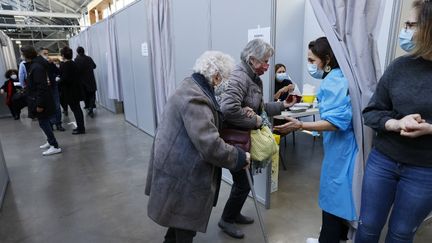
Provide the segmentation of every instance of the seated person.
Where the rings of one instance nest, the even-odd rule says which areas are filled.
[[[288,96],[294,92],[297,95],[301,96],[301,94],[297,87],[292,81],[290,76],[286,73],[286,69],[285,65],[281,64],[276,64],[275,67],[275,90],[276,92],[274,96],[274,100],[285,100]]]

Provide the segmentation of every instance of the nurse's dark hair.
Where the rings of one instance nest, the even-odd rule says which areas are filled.
[[[417,17],[417,25],[416,32],[414,36],[415,47],[413,53],[414,56],[421,57],[425,57],[432,58],[432,0],[415,0],[412,6],[415,11],[416,9]]]
[[[328,65],[333,69],[339,67],[339,65],[333,52],[327,38],[325,37],[321,37],[313,41],[311,41],[308,46],[309,50],[316,56],[321,59],[322,62],[326,64],[328,60],[329,61]]]

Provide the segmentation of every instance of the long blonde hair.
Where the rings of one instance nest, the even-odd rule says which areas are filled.
[[[425,57],[432,58],[432,0],[417,0],[413,2],[413,7],[417,12],[417,28],[415,36],[415,47],[413,53],[414,56],[421,57]]]

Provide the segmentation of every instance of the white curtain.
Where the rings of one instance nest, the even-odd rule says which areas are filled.
[[[364,126],[361,113],[363,109],[369,101],[374,91],[381,73],[377,47],[378,32],[380,30],[385,0],[310,0],[316,16],[320,25],[329,41],[333,51],[343,72],[349,83],[349,90],[352,102],[354,129],[359,150],[356,161],[353,183],[353,191],[357,212],[359,214],[362,181],[365,161],[370,151],[372,142],[372,130]]]
[[[107,43],[108,50],[107,55],[108,55],[107,60],[107,73],[108,71],[107,80],[108,98],[117,100],[121,101],[123,100],[120,83],[118,69],[117,42],[115,23],[115,20],[111,15],[107,21],[107,30],[106,30],[108,34]]]
[[[155,100],[156,118],[158,124],[159,122],[166,102],[175,89],[175,81],[173,47],[171,19],[170,15],[171,1],[169,0],[147,0],[146,3],[148,14],[149,53],[152,73],[151,76],[153,83]]]
[[[16,59],[15,52],[12,41],[11,40],[3,31],[0,31],[0,46],[2,50],[4,64],[6,69],[17,69],[17,64]]]

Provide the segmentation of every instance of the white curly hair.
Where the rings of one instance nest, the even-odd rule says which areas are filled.
[[[222,79],[227,79],[234,67],[235,63],[234,59],[230,55],[223,53],[219,51],[206,51],[197,59],[193,68],[194,72],[202,74],[208,81],[211,85],[212,77],[218,74],[221,75]]]

